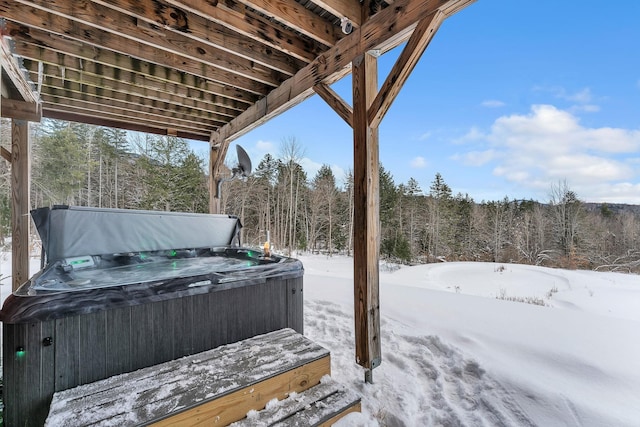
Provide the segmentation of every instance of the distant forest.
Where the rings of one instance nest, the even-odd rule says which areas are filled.
[[[428,189],[421,188],[415,179],[396,184],[390,172],[380,165],[380,195],[381,257],[404,263],[420,263],[463,260],[529,264],[564,268],[640,272],[640,206],[584,203],[566,182],[553,183],[549,190],[549,200],[503,200],[477,202],[467,195],[453,192],[440,174],[436,174]],[[74,123],[46,120],[32,128],[32,207],[60,204],[177,211],[208,212],[207,163],[191,149],[186,141],[172,137],[138,134],[130,139],[124,131]],[[344,185],[339,186],[329,166],[324,164],[314,177],[308,177],[301,165],[303,154],[302,146],[293,136],[282,141],[278,157],[268,154],[263,157],[248,179],[225,182],[222,186],[222,211],[240,217],[243,224],[243,244],[262,247],[268,233],[274,250],[288,254],[299,250],[327,254],[340,253],[351,254],[353,229],[352,174],[348,172]],[[2,161],[0,191],[0,238],[10,231],[10,185],[8,163]],[[9,146],[8,126],[3,122],[2,145]]]

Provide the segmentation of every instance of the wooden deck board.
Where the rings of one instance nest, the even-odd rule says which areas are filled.
[[[270,378],[322,359],[329,369],[329,351],[290,329],[277,331],[175,360],[56,393],[52,401],[47,425],[63,426],[68,425],[72,426],[111,424],[116,421],[121,426],[147,424],[167,418],[171,414],[182,412],[248,387]],[[323,372],[318,378],[328,372]]]
[[[329,378],[318,385],[300,394],[293,394],[286,399],[281,401],[269,408],[255,413],[248,417],[230,425],[230,427],[279,426],[298,426],[302,427],[321,426],[329,426],[348,413],[360,410],[360,397],[355,393]]]

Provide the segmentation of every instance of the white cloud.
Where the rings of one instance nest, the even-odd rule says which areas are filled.
[[[497,118],[483,141],[477,141],[475,147],[480,149],[457,155],[455,159],[471,166],[480,166],[492,161],[497,162],[492,174],[527,188],[547,191],[553,183],[565,178],[581,198],[592,200],[617,201],[625,200],[630,203],[640,200],[640,193],[634,194],[632,190],[640,187],[640,170],[634,162],[640,151],[640,131],[609,127],[591,128],[582,126],[578,118],[568,111],[559,109],[551,105],[534,105],[528,115],[514,114]],[[479,130],[473,129],[467,135],[482,135]],[[611,188],[609,193],[603,188]]]
[[[432,136],[432,132],[426,132],[422,134],[418,137],[419,142],[420,141],[423,141],[428,139]]]
[[[564,87],[556,86],[537,86],[532,89],[535,91],[541,92],[545,92],[549,93],[556,98],[568,101],[580,103],[581,104],[590,103],[593,97],[590,88],[584,88],[576,92],[571,92],[567,91]]]
[[[472,127],[466,134],[459,138],[453,140],[452,142],[455,144],[465,144],[471,142],[485,139],[486,135],[482,131],[476,127]]]
[[[567,100],[584,104],[591,102],[592,98],[591,90],[588,88],[584,88],[578,92],[571,94],[565,94],[565,99],[568,99]]]
[[[319,163],[312,160],[304,156],[299,162],[302,167],[305,171],[309,180],[313,179],[323,165],[323,163]],[[341,167],[337,165],[329,165],[331,169],[336,180],[336,185],[340,186],[344,183],[346,178],[346,174],[345,170]]]
[[[424,157],[420,156],[413,158],[410,163],[411,168],[424,168],[428,165]]]
[[[258,140],[256,143],[255,147],[258,151],[266,153],[269,152],[273,152],[274,150],[274,145],[272,142],[268,141]]]
[[[506,105],[504,102],[497,100],[486,100],[481,103],[481,106],[491,108],[495,108],[502,107]]]
[[[312,179],[317,173],[321,167],[323,163],[319,163],[312,160],[306,157],[300,160],[300,164],[307,174],[307,179]]]
[[[571,113],[572,112],[585,112],[589,113],[594,112],[598,112],[602,109],[597,105],[591,104],[585,104],[583,105],[575,105],[570,108]]]
[[[484,165],[500,156],[498,152],[492,149],[481,151],[471,151],[466,153],[453,155],[452,159],[461,161],[464,165],[480,167]]]

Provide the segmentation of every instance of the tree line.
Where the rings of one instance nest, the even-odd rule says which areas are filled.
[[[380,164],[380,252],[382,257],[405,263],[419,263],[461,260],[522,263],[557,267],[640,272],[640,210],[616,209],[605,204],[598,207],[583,203],[565,181],[553,184],[547,201],[520,200],[474,201],[469,195],[453,192],[440,173],[436,174],[428,189],[422,189],[416,179],[396,184],[391,173]],[[32,207],[58,204],[135,209],[207,212],[209,195],[206,162],[180,138],[142,134],[129,134],[122,130],[51,120],[32,127]],[[237,215],[243,223],[243,243],[252,246],[261,246],[268,238],[276,250],[289,254],[299,251],[351,254],[353,249],[353,174],[348,170],[343,183],[339,183],[329,165],[323,165],[314,176],[308,177],[301,163],[304,156],[299,142],[292,137],[283,140],[279,155],[265,154],[248,179],[223,182],[221,205],[223,212]],[[0,168],[0,239],[10,233],[10,178],[8,162],[2,162]],[[10,145],[9,125],[3,123],[0,139],[4,146]]]
[[[31,123],[31,207],[70,205],[115,208],[207,212],[209,204],[208,185],[204,160],[193,152],[186,141],[179,138],[144,134],[130,134],[123,130],[62,121],[44,119],[40,124]],[[4,160],[0,165],[0,237],[2,241],[10,232],[10,165]],[[10,126],[8,120],[2,120],[1,126],[0,141],[4,147],[10,148],[11,143]]]
[[[640,272],[640,211],[631,209],[619,210],[605,204],[598,207],[584,203],[565,181],[552,184],[548,201],[521,200],[475,201],[467,194],[454,194],[440,173],[436,174],[428,189],[423,190],[413,177],[406,183],[396,184],[391,173],[380,164],[380,200],[381,257],[405,263],[422,263],[446,261],[484,261],[506,263],[520,263],[555,267]],[[280,158],[266,154],[246,182],[230,182],[224,186],[222,206],[226,212],[239,215],[243,224],[244,241],[251,245],[259,246],[269,233],[272,245],[288,254],[298,250],[330,254],[338,252],[350,254],[353,249],[353,174],[347,171],[345,183],[339,186],[330,167],[324,164],[313,177],[308,177],[300,164],[302,158],[300,146],[294,139],[284,140]]]

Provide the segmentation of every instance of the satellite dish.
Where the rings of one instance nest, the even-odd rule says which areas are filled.
[[[248,155],[244,149],[240,146],[236,145],[238,164],[238,166],[233,168],[231,177],[217,179],[217,189],[216,198],[220,198],[222,183],[238,178],[247,178],[251,173],[251,161]],[[219,212],[219,205],[218,210]]]
[[[242,177],[247,177],[251,174],[251,170],[252,166],[251,161],[248,155],[244,149],[240,145],[236,145],[238,163],[238,167],[233,170],[234,175],[238,174]]]

